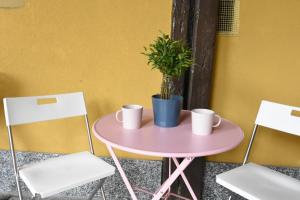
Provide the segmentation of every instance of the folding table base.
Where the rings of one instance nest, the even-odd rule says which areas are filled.
[[[188,157],[187,157],[180,163],[178,162],[176,158],[172,158],[172,159],[175,164],[177,168],[176,169],[173,173],[169,172],[169,176],[167,180],[162,184],[154,194],[144,189],[136,188],[135,189],[149,194],[154,195],[153,196],[152,200],[160,200],[161,198],[166,199],[170,196],[174,196],[180,198],[180,199],[189,200],[188,198],[184,197],[181,196],[170,192],[170,188],[176,179],[180,176],[183,178],[184,182],[188,189],[191,195],[193,200],[197,200],[197,198],[185,175],[183,171],[185,170],[187,166],[191,163],[194,158]],[[125,173],[118,159],[111,146],[110,145],[106,145],[109,152],[127,188],[133,200],[137,200],[137,198],[131,185],[127,178]]]
[[[163,196],[162,195],[161,199],[167,199],[171,196],[177,197],[179,199],[188,200],[192,200],[190,199],[177,194],[169,192],[168,192]],[[142,188],[136,187],[134,186],[133,188],[134,190],[142,192],[153,196],[154,194],[154,193]]]

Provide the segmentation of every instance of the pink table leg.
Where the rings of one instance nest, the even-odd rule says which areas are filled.
[[[109,152],[114,161],[115,164],[124,182],[130,194],[132,199],[135,200],[137,200],[137,198],[127,178],[124,171],[121,166],[121,165],[118,160],[111,146],[107,145],[106,145]]]
[[[197,199],[184,173],[183,172],[186,167],[192,162],[193,158],[186,158],[179,164],[176,158],[172,158],[177,168],[172,174],[169,174],[169,177],[163,184],[159,189],[153,196],[152,200],[158,200],[163,197],[163,196],[166,192],[168,189],[168,193],[177,196],[177,195],[170,193],[170,187],[173,183],[178,177],[180,175],[181,175],[186,185],[194,200],[198,200]],[[133,200],[137,200],[137,198],[134,192],[132,187],[129,182],[124,171],[115,154],[111,146],[107,145],[106,145],[109,152],[126,186]],[[168,194],[166,197],[169,196]],[[171,161],[170,159],[169,162]],[[182,198],[185,199],[187,198]]]
[[[168,158],[168,170],[169,168],[168,173],[168,177],[172,176],[171,175],[171,170],[172,172],[171,166],[172,168],[171,163],[171,158]],[[171,186],[169,186],[168,191],[169,194],[171,191]]]
[[[187,187],[191,195],[194,200],[197,200],[197,198],[190,184],[189,183],[189,182],[186,177],[184,173],[185,172],[181,172],[182,179],[184,180],[185,184]],[[172,158],[177,168],[179,165],[179,164],[176,158]]]
[[[177,167],[177,168],[171,175],[163,184],[160,188],[154,195],[152,199],[153,200],[159,200],[165,193],[168,189],[178,177],[191,162],[192,162],[193,158],[192,158],[188,157],[190,158],[185,158]]]

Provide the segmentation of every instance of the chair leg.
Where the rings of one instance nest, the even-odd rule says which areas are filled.
[[[42,199],[40,194],[35,194],[34,197],[33,195],[31,199],[34,200],[41,200]]]
[[[106,200],[105,194],[102,186],[101,188],[100,188],[103,200]]]
[[[101,192],[104,199],[105,199],[105,196],[103,196],[104,193],[102,187],[105,180],[105,178],[104,178],[102,179],[101,179],[90,195],[89,194],[88,200],[92,200],[93,198],[96,194],[99,189],[101,189]]]
[[[11,127],[9,126],[7,126],[8,135],[9,137],[10,151],[12,159],[14,172],[15,174],[16,183],[18,191],[19,199],[22,200],[23,200],[22,194],[19,181],[19,174],[18,170],[16,157],[14,147],[13,136],[11,131]]]
[[[18,174],[17,176],[16,174],[15,179],[16,177],[16,182],[17,186],[18,194],[20,200],[24,200],[23,199],[21,188],[20,186]]]

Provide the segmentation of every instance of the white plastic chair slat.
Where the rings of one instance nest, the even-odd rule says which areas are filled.
[[[84,184],[107,177],[115,173],[115,168],[101,159],[95,156],[88,152],[80,152],[50,159],[22,166],[19,172],[20,176],[25,183],[28,187],[32,194],[40,194],[42,198],[45,198]]]
[[[293,200],[300,200],[300,180],[290,177],[265,167],[253,163],[249,163],[242,166],[223,173],[216,176],[216,182],[222,185],[232,191],[250,200],[280,200],[284,199]],[[292,111],[300,111],[300,108],[266,101],[262,101],[257,116],[255,123],[256,125],[265,127],[300,136],[300,117],[292,115]],[[257,126],[255,126],[246,154],[244,163],[247,159],[255,136]]]
[[[294,116],[292,115],[292,111],[300,111],[300,108],[298,107],[289,106],[271,102],[267,101],[262,101],[258,113],[255,123],[259,125],[277,130],[300,136],[300,117]]]
[[[244,165],[223,173],[216,176],[216,182],[222,185],[232,191],[250,200],[299,200],[300,196],[300,180],[293,178],[270,169],[253,163],[249,163]]]
[[[10,139],[11,152],[13,156],[13,163],[15,171],[15,174],[19,174],[21,179],[22,179],[32,193],[32,195],[39,194],[42,198],[47,197],[89,182],[101,179],[114,174],[115,168],[109,164],[93,155],[93,149],[87,116],[85,119],[90,147],[92,153],[84,152],[67,155],[47,160],[32,164],[22,166],[19,171],[15,158],[15,154],[11,129],[10,126],[37,122],[79,116],[87,115],[83,94],[81,91],[76,93],[27,97],[3,98],[6,123],[9,127],[8,131]],[[20,199],[22,197],[21,190],[18,183],[19,183],[18,177],[16,177],[16,181]],[[104,197],[103,192],[101,197]]]
[[[81,91],[76,93],[60,94],[56,95],[38,96],[27,97],[5,98],[3,99],[6,122],[6,126],[24,124],[35,122],[57,119],[79,116],[85,115],[87,113],[84,100],[83,94]],[[56,102],[47,104],[43,104],[39,105],[38,101],[42,99],[56,99]]]

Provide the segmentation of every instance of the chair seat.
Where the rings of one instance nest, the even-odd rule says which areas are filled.
[[[298,180],[278,172],[262,166],[253,163],[249,163],[229,171],[223,173],[216,176],[216,182],[220,184],[238,194],[248,199],[253,200],[300,200],[300,180]]]
[[[76,153],[62,156],[35,163],[28,165],[24,165],[19,171],[20,176],[30,190],[32,194],[40,194],[42,198],[45,198],[63,191],[97,180],[101,179],[114,174],[115,168],[107,163],[101,159],[88,152],[79,152],[81,153]]]

